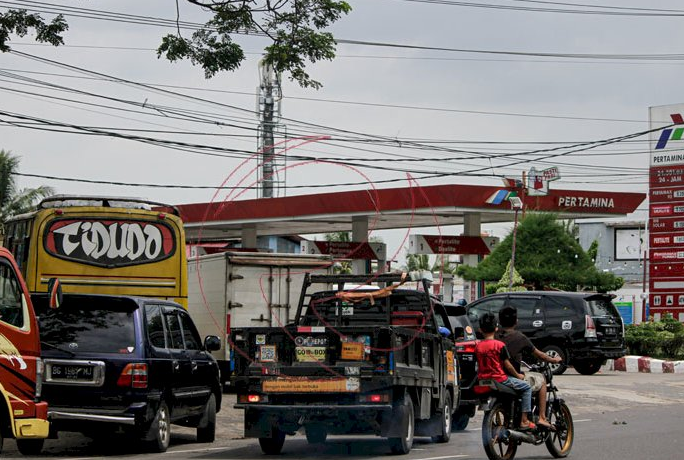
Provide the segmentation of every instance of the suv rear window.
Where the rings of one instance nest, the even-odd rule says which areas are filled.
[[[137,306],[134,302],[123,299],[103,299],[95,297],[85,297],[81,298],[65,296],[62,304],[58,309],[40,308],[38,317],[41,342],[56,348],[76,352],[111,353],[132,353],[135,348],[134,313]]]
[[[605,298],[590,298],[585,300],[588,305],[592,316],[609,316],[618,317],[620,316],[616,308],[609,299]]]

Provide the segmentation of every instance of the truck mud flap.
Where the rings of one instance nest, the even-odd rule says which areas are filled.
[[[246,409],[244,421],[244,436],[254,438],[270,437],[272,434],[272,428],[277,427],[282,431],[288,434],[293,434],[299,427],[296,422],[285,420],[277,413],[254,409]]]

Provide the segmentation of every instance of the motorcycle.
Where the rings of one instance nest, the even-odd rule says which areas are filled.
[[[546,417],[553,428],[549,429],[539,425],[528,431],[516,430],[521,420],[521,397],[520,393],[494,380],[480,380],[475,390],[480,396],[485,411],[482,428],[482,439],[485,452],[490,460],[512,460],[515,456],[518,446],[524,443],[536,445],[545,444],[550,454],[556,458],[566,457],[570,452],[574,438],[574,427],[571,413],[563,399],[559,397],[557,388],[553,382],[553,374],[548,364],[544,362],[539,364],[530,366],[525,364],[532,371],[539,372],[545,376],[547,388],[547,396]],[[536,423],[539,415],[538,393],[533,395],[532,404],[533,414],[530,420]]]

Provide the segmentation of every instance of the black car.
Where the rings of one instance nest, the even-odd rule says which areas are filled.
[[[444,303],[448,315],[456,346],[456,352],[459,363],[460,374],[460,393],[459,404],[452,417],[452,430],[465,430],[471,417],[475,415],[479,400],[473,392],[473,388],[477,383],[477,361],[475,353],[475,348],[478,341],[474,330],[468,318],[465,303]]]
[[[91,437],[105,437],[122,428],[144,442],[153,451],[164,452],[169,444],[171,423],[197,428],[197,438],[201,443],[214,441],[216,413],[220,410],[222,396],[217,363],[209,352],[220,347],[219,337],[207,336],[203,344],[188,313],[179,304],[155,299],[121,296],[87,295],[64,295],[62,305],[54,310],[47,307],[43,298],[36,302],[45,367],[43,391],[44,399],[49,403],[48,416],[54,431],[80,431]]]
[[[555,374],[560,374],[564,372],[568,363],[574,366],[579,373],[589,375],[596,373],[606,359],[623,357],[626,353],[623,321],[612,301],[613,295],[600,293],[549,291],[525,291],[488,295],[468,305],[468,318],[476,329],[478,325],[478,320],[486,311],[496,314],[505,306],[516,307],[518,314],[518,329],[528,337],[537,348],[553,356],[560,356],[563,360],[562,364],[552,365]]]

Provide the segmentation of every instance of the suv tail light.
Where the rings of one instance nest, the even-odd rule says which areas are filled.
[[[477,342],[473,341],[468,341],[470,342],[463,342],[457,343],[455,344],[457,353],[475,353]]]
[[[597,338],[596,327],[594,322],[591,316],[589,315],[585,315],[585,338]]]
[[[41,397],[42,391],[42,386],[44,375],[43,377],[44,371],[44,364],[41,358],[36,358],[36,381],[35,398],[38,399]]]
[[[128,363],[121,373],[117,382],[117,385],[121,387],[142,388],[147,388],[148,384],[148,366],[144,363]]]

